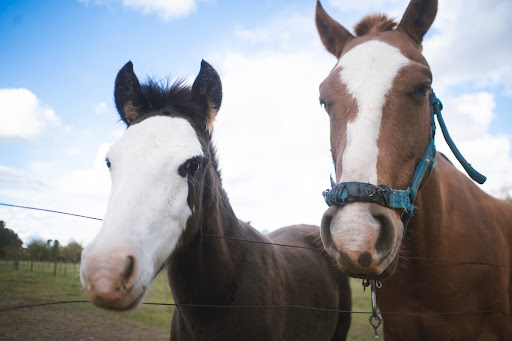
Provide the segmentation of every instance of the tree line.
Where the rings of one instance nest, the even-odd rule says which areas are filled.
[[[80,262],[81,254],[83,248],[81,244],[74,241],[62,246],[58,240],[46,240],[38,239],[30,241],[24,249],[23,242],[19,237],[17,233],[6,227],[6,223],[0,219],[0,259],[36,260],[43,261],[62,261],[76,263]]]

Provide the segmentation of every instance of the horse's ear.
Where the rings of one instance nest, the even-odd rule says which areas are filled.
[[[417,44],[421,44],[424,36],[431,26],[437,14],[438,2],[437,0],[411,0],[408,6],[398,27],[400,29],[406,32]]]
[[[204,110],[204,121],[203,123],[206,130],[211,133],[216,115],[220,107],[222,99],[222,86],[220,78],[217,72],[210,64],[203,60],[202,59],[200,71],[193,84],[191,92],[191,97],[194,102],[199,103]]]
[[[141,112],[149,109],[150,107],[146,99],[143,94],[140,84],[133,70],[133,65],[130,60],[118,73],[115,82],[114,98],[117,109],[122,119],[128,126],[138,117]]]
[[[354,37],[348,30],[328,15],[322,6],[319,0],[318,0],[316,6],[316,11],[315,18],[317,29],[323,44],[330,53],[339,58],[344,47],[347,42]]]

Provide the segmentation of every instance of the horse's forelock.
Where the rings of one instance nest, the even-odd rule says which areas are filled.
[[[366,16],[354,26],[354,30],[357,36],[361,36],[369,34],[375,34],[380,32],[391,31],[397,27],[397,23],[391,18],[384,14],[370,14]]]

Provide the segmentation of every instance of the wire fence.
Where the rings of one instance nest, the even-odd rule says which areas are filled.
[[[203,308],[210,309],[297,309],[338,313],[351,314],[372,314],[372,311],[351,311],[289,304],[283,305],[217,305],[195,304],[161,303],[155,302],[146,302],[142,304],[149,305]],[[458,311],[436,312],[379,312],[384,316],[437,316],[460,315],[499,315],[512,316],[512,313],[508,312],[485,310],[480,311]],[[420,257],[410,256],[402,258],[410,260],[436,262],[463,265],[484,266],[500,268],[511,268],[512,265],[491,263],[489,262],[457,260],[428,257]],[[209,238],[214,238],[227,240],[235,242],[254,243],[276,247],[287,247],[323,251],[323,248],[309,247],[277,243],[272,243],[254,240],[243,239],[207,234],[201,234]],[[57,301],[41,303],[27,304],[16,306],[1,308],[0,312],[26,308],[31,308],[59,304],[82,303],[88,303],[91,301],[85,300],[70,300],[66,301]],[[73,216],[88,219],[93,219],[99,221],[103,219],[73,213],[11,204],[0,203],[1,206],[41,211]],[[48,268],[56,265],[52,262],[35,262],[38,269],[42,267],[43,271]],[[30,271],[34,271],[34,262],[26,261],[20,261],[20,266],[27,268],[30,266]],[[77,264],[73,264],[74,269],[72,273],[77,274]],[[66,275],[69,264],[65,264],[63,268]]]
[[[64,261],[47,261],[40,259],[32,259],[28,260],[24,259],[6,258],[4,259],[0,259],[0,266],[11,267],[16,270],[41,273],[52,274],[55,276],[61,276],[65,277],[70,276],[75,276],[78,272],[80,265],[79,263]]]

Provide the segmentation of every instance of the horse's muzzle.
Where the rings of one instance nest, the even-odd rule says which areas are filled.
[[[88,293],[92,303],[99,307],[115,310],[129,310],[134,308],[139,305],[145,293],[145,289],[137,289],[136,283],[139,271],[139,265],[136,257],[122,252],[114,252],[107,254],[101,254],[93,253],[88,255],[84,251],[81,267],[81,278],[82,284]]]
[[[393,210],[385,208],[375,204],[361,203],[351,203],[342,207],[332,206],[323,215],[321,225],[321,237],[325,249],[337,262],[341,270],[351,277],[375,279],[382,279],[392,274],[396,266],[396,260],[401,241],[401,236],[403,232],[403,225],[397,213]]]

